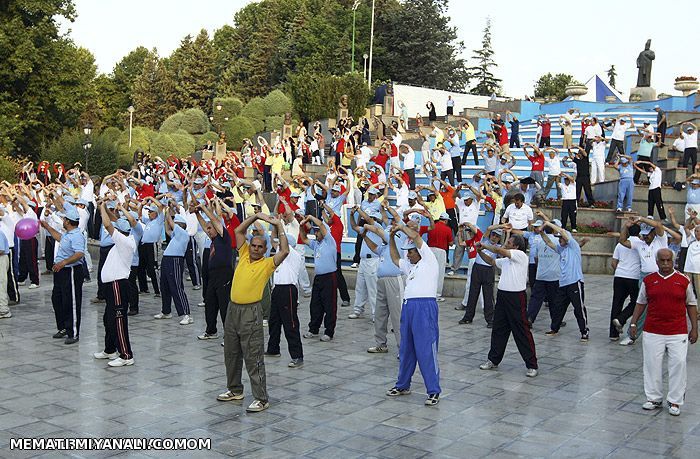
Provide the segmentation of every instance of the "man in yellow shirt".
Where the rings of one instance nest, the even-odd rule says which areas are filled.
[[[274,257],[265,257],[268,241],[264,236],[254,236],[248,241],[246,237],[248,228],[257,220],[262,220],[277,227],[277,234],[285,235],[282,222],[261,212],[245,219],[235,230],[235,234],[239,255],[239,260],[233,277],[229,304],[224,325],[224,353],[228,390],[216,398],[221,401],[241,400],[244,398],[241,378],[244,361],[248,373],[255,399],[247,408],[247,412],[259,412],[269,408],[264,361],[263,311],[261,303],[264,288],[277,267],[282,263],[289,253],[287,237],[280,237],[279,248]]]

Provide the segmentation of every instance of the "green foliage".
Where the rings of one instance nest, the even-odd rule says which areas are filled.
[[[210,131],[196,137],[196,147],[200,147],[207,144],[207,141],[212,141],[210,142],[214,143],[218,140],[219,136],[216,132]]]
[[[305,122],[318,119],[337,117],[338,101],[343,94],[348,95],[349,113],[356,118],[363,115],[369,96],[366,83],[358,72],[338,76],[317,74],[300,74],[291,76],[288,88],[296,110]]]
[[[177,147],[176,143],[171,134],[160,132],[154,137],[153,141],[150,146],[151,147],[150,152],[152,156],[159,156],[165,158],[171,154],[175,154]]]
[[[496,78],[490,69],[497,66],[493,59],[494,52],[491,43],[491,20],[487,17],[486,25],[483,32],[482,48],[474,51],[473,58],[477,61],[477,65],[469,68],[469,78],[477,80],[477,84],[471,89],[470,93],[485,96],[489,96],[493,94],[500,94],[501,90],[501,79]]]
[[[257,132],[262,132],[265,127],[264,119],[265,117],[265,109],[263,99],[259,97],[255,97],[248,102],[243,108],[240,115],[246,118],[255,130]]]
[[[5,180],[11,183],[15,183],[17,181],[21,167],[16,159],[5,156],[0,156],[0,181]]]
[[[193,108],[178,112],[168,117],[162,124],[159,131],[170,133],[173,133],[181,129],[182,130],[189,134],[201,134],[209,130],[209,122],[207,117],[203,111],[197,108]]]
[[[292,111],[292,102],[281,90],[275,89],[266,96],[263,100],[263,108],[265,116],[282,115]]]
[[[178,132],[176,133],[170,134],[170,136],[174,142],[175,146],[174,152],[177,157],[183,158],[188,156],[194,153],[196,145],[195,139],[191,134]]]
[[[241,114],[244,104],[239,98],[235,97],[218,97],[214,99],[213,104],[211,111],[215,116],[227,117],[232,118]],[[219,104],[223,107],[220,111],[215,108]]]
[[[231,119],[222,126],[222,130],[226,133],[227,144],[227,148],[237,150],[241,148],[243,143],[243,139],[247,138],[252,139],[254,135],[258,132],[253,126],[248,118],[242,116],[238,116]]]
[[[566,98],[565,89],[567,85],[576,83],[576,80],[571,75],[565,74],[561,74],[552,75],[551,73],[547,73],[539,78],[534,87],[534,95],[538,98],[552,98],[558,101],[564,100]]]
[[[216,54],[206,30],[202,29],[194,40],[189,34],[181,42],[180,47],[175,50],[169,60],[168,65],[174,80],[174,101],[178,109],[197,107],[204,111],[208,111],[211,106],[215,81],[215,60]]]
[[[101,132],[101,136],[106,140],[113,143],[117,141],[119,138],[121,134],[121,130],[115,127],[109,127],[107,128]]]
[[[284,115],[274,115],[272,116],[266,116],[264,121],[265,125],[265,130],[270,131],[274,130],[281,131],[283,126],[284,120]]]
[[[118,165],[118,151],[117,146],[108,133],[102,133],[92,138],[92,146],[88,153],[87,162],[85,155],[86,151],[83,147],[84,137],[83,131],[73,130],[67,130],[56,139],[41,147],[40,159],[52,163],[59,162],[69,165],[79,161],[92,174],[103,176],[113,173]]]
[[[155,136],[155,132],[147,128],[141,127],[136,127],[132,129],[132,144],[130,148],[128,144],[129,136],[128,129],[122,132],[116,144],[118,155],[118,161],[120,166],[132,164],[135,151],[140,150],[144,152],[151,152],[151,139]]]

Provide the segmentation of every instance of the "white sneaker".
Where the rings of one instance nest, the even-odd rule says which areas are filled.
[[[363,315],[358,313],[354,313],[354,312],[348,315],[349,320],[350,319],[358,319],[363,317]]]
[[[268,320],[264,319],[263,319],[262,323],[263,327],[267,327],[268,325]]]
[[[444,302],[447,300],[444,297],[440,296],[441,297],[437,297],[436,300],[438,302]]]
[[[322,337],[321,335],[320,341],[324,342],[328,342],[332,340],[333,338],[325,334]]]
[[[29,289],[35,289],[39,288],[39,285],[35,284],[32,283],[28,288]]]
[[[318,335],[317,333],[307,332],[302,335],[302,336],[307,339],[315,338],[319,336]]]
[[[498,368],[498,365],[496,365],[492,362],[489,360],[488,359],[485,363],[481,364],[479,368],[482,370],[493,370]]]
[[[8,312],[0,314],[0,319],[4,319],[11,318],[12,316],[11,312]]]
[[[634,344],[634,340],[633,340],[629,337],[625,337],[618,343],[619,345],[624,346],[632,345]]]
[[[356,263],[352,263],[350,267],[353,268],[357,268],[358,266],[358,264]]]
[[[310,291],[306,291],[303,293],[303,297],[308,298],[310,298],[312,294],[312,292]]]
[[[453,276],[455,275],[455,271],[453,270],[451,270],[447,272],[448,277],[449,276]]]
[[[536,377],[538,374],[538,370],[533,368],[528,368],[526,372],[526,376],[529,377]]]
[[[193,318],[188,315],[184,315],[182,319],[179,323],[181,324],[179,325],[186,325],[191,324],[194,322]]]
[[[112,367],[116,367],[127,366],[133,365],[134,361],[134,359],[133,358],[129,359],[123,359],[119,357],[115,359],[108,362],[108,365]]]
[[[668,411],[670,415],[675,416],[679,416],[681,411],[680,410],[680,406],[676,404],[673,404],[669,403],[668,406]]]
[[[213,334],[209,334],[205,332],[197,337],[200,340],[219,339],[219,335],[217,333]]]
[[[196,305],[199,307],[205,307],[205,302],[201,302]]]
[[[193,286],[193,290],[200,290],[202,288],[201,285],[195,285],[197,286]]]
[[[653,410],[661,408],[662,404],[661,402],[656,402],[647,400],[641,407],[645,410]]]
[[[93,353],[93,357],[96,359],[115,359],[119,357],[119,354],[115,352],[110,354],[106,353],[104,351]]]
[[[168,319],[172,318],[172,314],[165,314],[161,312],[153,316],[155,320],[156,319]]]

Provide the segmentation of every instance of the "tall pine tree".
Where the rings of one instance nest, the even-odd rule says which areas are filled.
[[[209,39],[208,33],[203,29],[193,41],[189,34],[182,40],[179,48],[175,50],[170,59],[170,67],[174,78],[175,94],[174,100],[178,109],[199,108],[208,113],[214,95],[216,59],[216,53]]]
[[[493,94],[500,94],[501,88],[500,84],[502,80],[495,77],[490,68],[498,66],[493,59],[494,52],[491,43],[491,19],[487,18],[481,49],[474,50],[473,58],[479,63],[477,65],[469,68],[470,78],[477,81],[477,84],[472,88],[470,92],[477,95],[489,96]]]
[[[134,116],[134,121],[136,124],[154,129],[158,128],[162,120],[159,119],[159,95],[157,82],[158,76],[158,57],[155,49],[148,54],[144,60],[142,70],[133,85],[133,89],[132,96],[135,109]]]

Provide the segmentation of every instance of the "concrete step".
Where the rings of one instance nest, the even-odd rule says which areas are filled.
[[[576,213],[577,221],[577,225],[600,226],[606,228],[611,232],[619,232],[621,228],[621,222],[627,217],[636,215],[636,213],[625,213],[627,212],[618,213],[613,209],[600,209],[584,207],[579,207]],[[559,206],[553,207],[542,207],[533,208],[533,210],[541,210],[550,220],[556,218],[561,219],[561,209]]]

